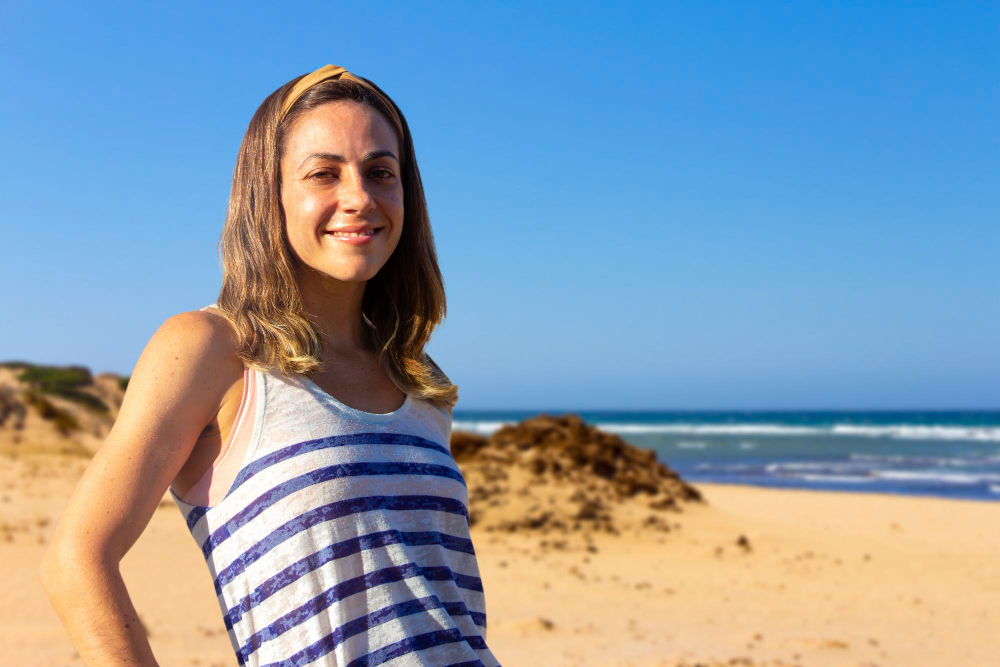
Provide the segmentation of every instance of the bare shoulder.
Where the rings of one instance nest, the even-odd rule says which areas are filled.
[[[187,407],[183,418],[193,420],[199,430],[212,418],[230,387],[242,377],[243,363],[237,354],[237,338],[230,324],[220,313],[200,310],[182,312],[168,317],[156,330],[146,345],[133,371],[123,402],[123,414],[130,403],[142,404],[142,412],[148,413],[156,402],[167,396],[173,396]]]
[[[234,332],[232,326],[219,310],[214,308],[184,311],[168,317],[165,323],[181,323],[187,326],[191,326],[195,335],[210,335],[220,338],[220,342],[225,339],[230,339],[235,343]]]
[[[158,342],[169,347],[175,347],[187,353],[189,360],[197,359],[200,363],[209,365],[202,369],[209,373],[230,368],[242,368],[242,362],[237,355],[237,339],[232,326],[228,320],[215,309],[186,311],[174,315],[166,319],[154,335],[154,339],[159,338]]]
[[[120,560],[139,536],[169,486],[191,454],[205,425],[213,419],[231,386],[241,378],[243,363],[236,355],[236,337],[227,320],[214,312],[192,311],[169,316],[150,337],[134,367],[118,415],[111,430],[81,478],[54,533],[45,561],[49,563],[72,563],[83,553],[87,558],[110,557]]]

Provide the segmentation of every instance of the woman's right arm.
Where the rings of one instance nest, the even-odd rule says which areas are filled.
[[[153,667],[157,664],[119,571],[119,562],[144,530],[166,490],[188,458],[203,428],[214,418],[231,383],[227,378],[239,377],[243,364],[235,355],[232,331],[225,319],[201,310],[177,314],[164,322],[148,342],[136,364],[115,423],[74,490],[38,569],[45,589],[85,665]]]

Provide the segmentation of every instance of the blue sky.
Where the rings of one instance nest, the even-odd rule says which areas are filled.
[[[0,358],[75,364],[128,374],[149,337],[167,316],[213,303],[221,278],[216,253],[237,146],[256,105],[286,80],[331,62],[374,80],[398,102],[413,132],[448,295],[448,315],[428,349],[460,389],[459,409],[1000,408],[1000,189],[1000,93],[1000,10],[969,4],[732,3],[700,6],[669,3],[318,3],[298,6],[269,3],[72,4],[7,2],[0,44],[3,229],[0,258],[4,292]]]

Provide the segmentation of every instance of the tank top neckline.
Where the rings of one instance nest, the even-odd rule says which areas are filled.
[[[356,419],[374,421],[388,421],[400,417],[408,411],[413,401],[411,393],[407,392],[403,404],[395,410],[388,413],[372,413],[357,409],[347,405],[337,399],[321,388],[311,379],[304,375],[298,376],[306,388],[319,398],[331,404],[340,410]]]
[[[408,411],[413,401],[411,393],[407,392],[403,404],[394,411],[387,413],[371,413],[354,408],[343,403],[318,386],[318,385],[305,375],[297,376],[303,381],[303,385],[312,393],[321,399],[333,405],[342,411],[358,419],[373,421],[388,421],[398,418]],[[217,301],[200,309],[217,308]]]

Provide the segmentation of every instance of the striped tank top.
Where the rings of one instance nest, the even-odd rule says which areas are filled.
[[[209,567],[228,634],[240,665],[282,667],[305,665],[480,666],[493,667],[499,664],[486,644],[486,614],[484,591],[470,534],[467,485],[450,452],[451,417],[448,411],[409,394],[399,409],[385,414],[366,413],[341,403],[305,377],[246,368],[240,411],[222,454],[203,479],[182,498],[169,489]]]

